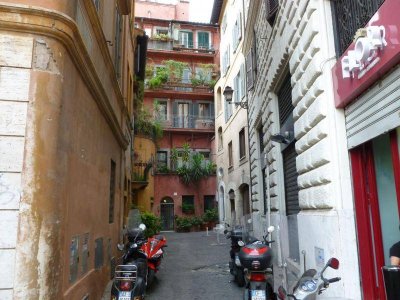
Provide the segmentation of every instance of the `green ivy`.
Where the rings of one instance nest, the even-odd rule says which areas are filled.
[[[162,228],[161,223],[161,219],[150,212],[143,212],[142,211],[141,216],[142,223],[146,225],[145,235],[146,237],[150,237],[159,233]]]

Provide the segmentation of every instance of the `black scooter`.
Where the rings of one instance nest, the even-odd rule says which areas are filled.
[[[241,226],[235,226],[231,229],[229,225],[227,224],[225,225],[229,228],[224,230],[224,233],[227,239],[231,239],[230,259],[229,264],[230,273],[234,276],[234,279],[239,287],[243,287],[245,284],[244,270],[239,259],[239,254],[241,247],[239,244],[243,244],[239,242],[243,240],[243,230]]]
[[[143,224],[140,224],[139,227],[131,230],[126,230],[127,243],[124,245],[119,243],[117,246],[120,251],[125,251],[121,258],[122,264],[116,266],[114,279],[111,291],[111,300],[143,300],[145,296],[145,290],[146,292],[148,270],[147,265],[147,256],[141,249],[141,247],[147,240],[144,235],[144,231],[147,227]]]

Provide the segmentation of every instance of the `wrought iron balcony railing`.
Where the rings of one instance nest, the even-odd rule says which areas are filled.
[[[207,53],[211,54],[215,53],[216,49],[213,46],[209,45],[205,45],[194,43],[180,44],[179,41],[174,40],[170,40],[150,39],[148,42],[148,49],[157,50],[169,50],[184,51],[188,51],[198,53]]]
[[[160,121],[164,128],[184,128],[193,129],[210,130],[214,130],[215,122],[214,117],[207,117],[195,115],[188,115],[171,114],[159,116],[158,121]]]

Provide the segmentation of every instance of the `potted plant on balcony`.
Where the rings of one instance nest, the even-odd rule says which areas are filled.
[[[213,208],[213,209],[206,210],[202,217],[203,220],[207,227],[210,229],[216,226],[216,224],[218,220],[218,212],[217,208]]]

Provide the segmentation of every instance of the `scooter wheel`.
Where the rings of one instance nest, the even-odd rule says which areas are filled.
[[[236,275],[235,277],[237,284],[239,287],[243,287],[245,284],[245,279],[243,270],[239,268],[237,268],[236,271]]]
[[[154,280],[155,276],[155,271],[153,269],[149,269],[148,271],[147,278],[147,287],[150,287]]]

